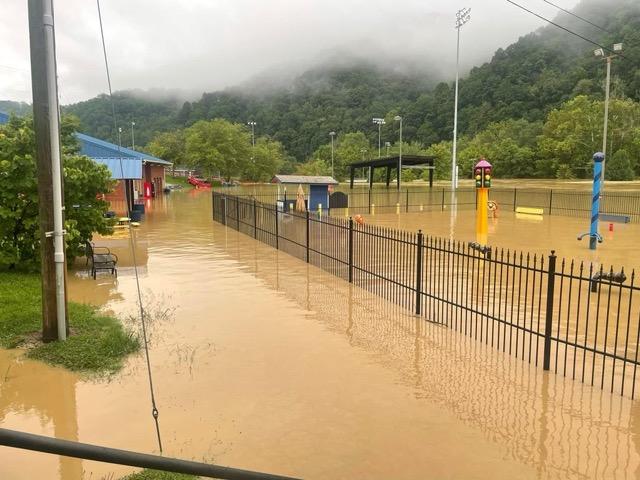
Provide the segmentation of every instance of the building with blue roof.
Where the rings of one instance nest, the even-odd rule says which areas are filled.
[[[80,145],[80,154],[88,156],[98,163],[106,166],[109,170],[113,179],[117,181],[114,192],[105,195],[105,200],[109,201],[114,210],[124,213],[131,210],[136,199],[150,198],[163,190],[165,182],[165,168],[171,166],[171,162],[161,159],[147,153],[120,146],[76,131],[75,135]],[[0,111],[0,124],[8,123],[9,115]],[[129,199],[129,206],[125,202],[125,198]],[[125,190],[129,194],[125,197]]]

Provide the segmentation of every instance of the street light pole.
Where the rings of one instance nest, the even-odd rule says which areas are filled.
[[[402,174],[402,148],[403,144],[402,135],[402,130],[403,118],[398,115],[393,119],[400,122],[399,139],[399,163],[398,170],[397,189],[400,189]]]
[[[611,71],[612,59],[618,55],[615,53],[611,53],[605,57],[604,49],[600,48],[594,51],[594,53],[597,57],[604,57],[607,64],[606,73],[605,96],[603,131],[603,141],[602,152],[605,156],[602,166],[601,186],[601,194],[604,189],[605,167],[607,161],[608,129],[609,106],[610,98],[610,91]],[[618,43],[613,45],[613,52],[622,52],[623,48],[623,43]]]
[[[470,20],[470,13],[471,9],[467,8],[459,10],[456,14],[456,20],[455,27],[457,31],[456,67],[455,95],[454,104],[454,123],[453,136],[452,159],[451,182],[452,191],[457,188],[457,135],[458,113],[459,83],[459,69],[460,47],[460,28]]]
[[[329,134],[331,138],[331,173],[332,177],[335,177],[334,172],[334,138],[336,134],[336,132],[332,130]]]
[[[381,158],[381,126],[386,124],[385,120],[382,118],[373,118],[373,123],[378,125],[378,147],[379,153],[378,158]]]
[[[135,142],[134,131],[135,121],[132,121],[131,124],[131,128],[132,146],[132,150],[135,150]]]

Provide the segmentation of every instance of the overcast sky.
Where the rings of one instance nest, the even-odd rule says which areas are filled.
[[[448,79],[454,78],[455,52],[454,12],[463,7],[472,8],[472,19],[462,32],[462,61],[465,68],[489,60],[494,50],[507,45],[542,25],[542,21],[501,0],[144,0],[100,0],[114,89],[151,88],[182,89],[198,93],[231,86],[273,68],[282,69],[289,65],[311,65],[320,58],[343,51],[373,59],[382,57],[390,64],[395,57],[416,60]],[[65,104],[87,99],[107,90],[99,33],[96,3],[92,0],[54,0],[56,19],[57,51],[61,102]],[[31,101],[27,6],[27,0],[0,0],[0,99]],[[558,11],[541,0],[517,0],[524,6],[552,18]],[[560,6],[571,9],[579,0],[553,0]]]

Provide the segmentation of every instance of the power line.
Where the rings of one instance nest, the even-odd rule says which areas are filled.
[[[582,21],[597,28],[602,31],[609,34],[614,35],[615,33],[608,30],[576,14],[571,11],[559,6],[548,0],[541,0],[544,2]]]
[[[136,284],[140,316],[146,360],[152,408],[152,415],[154,419],[159,449],[161,455],[163,450],[158,418],[159,412],[156,405],[151,368],[148,345],[145,317],[138,270],[137,265],[135,247],[133,239],[133,233],[129,221],[129,242],[132,255]],[[103,25],[100,7],[100,0],[96,0],[105,65],[109,94],[112,110],[115,133],[118,131],[118,126],[116,113],[115,102],[113,96],[109,66],[104,35]],[[122,156],[120,155],[120,166],[122,181],[125,181],[123,169]],[[129,208],[128,194],[125,184],[124,189],[127,208]],[[120,154],[120,141],[118,141],[118,153]]]
[[[525,11],[530,14],[551,24],[565,31],[570,34],[575,36],[604,50],[612,54],[614,54],[622,58],[626,58],[618,52],[615,52],[610,48],[600,44],[584,36],[577,33],[542,16],[511,0],[505,0],[509,3]]]

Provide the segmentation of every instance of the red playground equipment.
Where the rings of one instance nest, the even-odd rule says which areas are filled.
[[[189,176],[187,182],[197,188],[210,188],[211,184],[207,181],[203,179],[192,176]]]

